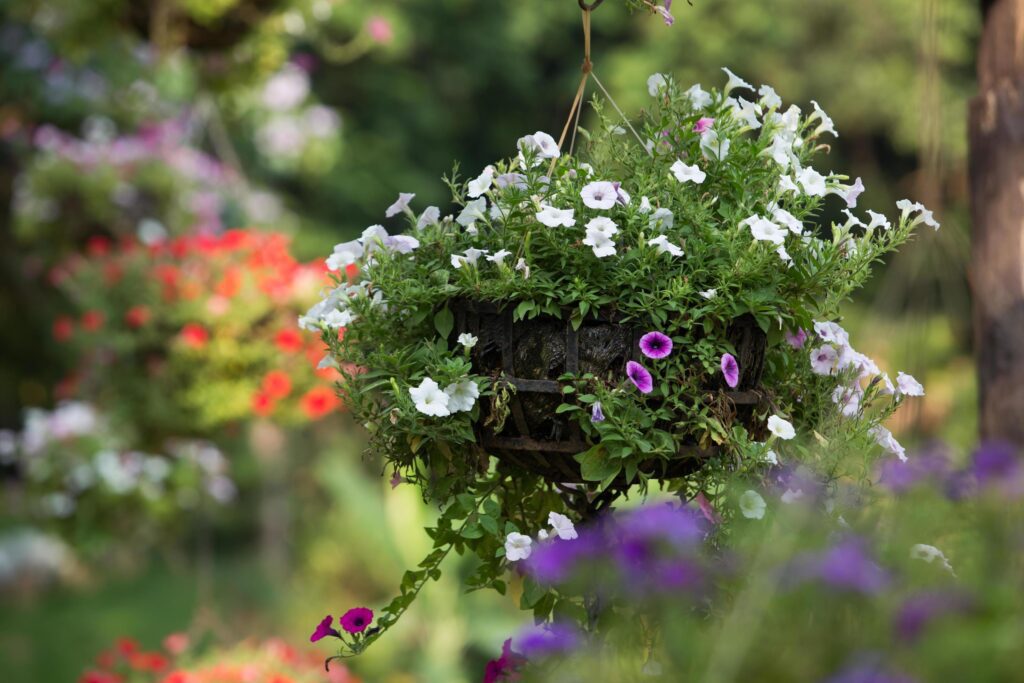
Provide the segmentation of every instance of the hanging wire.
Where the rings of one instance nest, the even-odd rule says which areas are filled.
[[[584,59],[581,67],[582,75],[564,126],[559,137],[557,144],[559,150],[563,149],[570,127],[572,128],[572,136],[570,142],[569,155],[573,153],[583,105],[583,100],[588,80],[592,76],[602,92],[626,124],[637,140],[649,155],[654,155],[636,131],[629,120],[596,75],[591,57],[591,12],[601,4],[604,0],[598,0],[588,3],[583,0],[577,0],[582,12],[582,19],[584,39]],[[553,173],[556,163],[556,159],[552,159],[547,175]]]

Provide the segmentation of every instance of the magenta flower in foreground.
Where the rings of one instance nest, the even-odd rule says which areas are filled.
[[[365,630],[369,626],[373,619],[373,613],[370,609],[362,607],[349,609],[340,619],[340,623],[343,629],[349,633],[359,633]]]
[[[654,331],[643,335],[639,341],[640,349],[645,356],[652,359],[660,359],[669,355],[673,348],[673,342],[668,336],[660,332]]]
[[[702,134],[710,130],[716,119],[702,116],[695,124],[692,131],[701,134]]]
[[[333,619],[333,615],[327,615],[318,625],[310,637],[310,642],[316,642],[328,636],[340,637],[340,633],[332,627]]]
[[[653,389],[653,379],[649,371],[640,364],[630,360],[627,364],[626,373],[629,378],[637,388],[641,392],[645,394],[650,393]]]
[[[739,383],[739,368],[735,357],[728,353],[724,353],[721,358],[721,369],[727,385],[731,388],[736,388]]]

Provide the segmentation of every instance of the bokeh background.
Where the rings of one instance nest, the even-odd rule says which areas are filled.
[[[226,643],[275,635],[300,646],[322,614],[387,601],[404,571],[430,549],[423,527],[436,515],[409,486],[392,487],[379,462],[363,451],[360,429],[337,409],[311,420],[268,420],[255,405],[201,435],[229,461],[236,494],[215,509],[194,509],[143,537],[108,538],[100,548],[27,512],[25,458],[16,453],[30,407],[51,408],[69,394],[67,379],[83,358],[55,321],[84,330],[79,290],[54,277],[54,269],[110,240],[143,240],[251,227],[288,234],[296,260],[312,263],[380,218],[399,192],[416,192],[418,207],[449,202],[442,176],[457,162],[464,176],[509,153],[518,137],[536,130],[560,131],[578,80],[583,48],[579,11],[573,0],[526,0],[500,3],[477,0],[101,0],[0,0],[0,428],[7,430],[0,446],[0,667],[5,681],[71,682],[120,635],[155,648],[169,632],[187,632],[195,642]],[[884,366],[910,371],[928,387],[927,397],[900,409],[892,429],[907,445],[939,440],[964,448],[975,440],[977,422],[967,283],[966,106],[976,87],[973,63],[981,20],[976,5],[955,0],[676,1],[674,26],[609,0],[593,14],[593,59],[600,77],[627,113],[645,106],[647,75],[671,72],[680,83],[723,84],[723,65],[752,82],[772,84],[787,103],[820,103],[841,132],[831,149],[831,164],[865,180],[865,207],[885,211],[907,196],[934,209],[944,229],[920,234],[845,310],[857,347]],[[398,628],[349,669],[366,681],[469,681],[526,617],[509,597],[460,591],[458,578],[466,569],[453,558],[442,582],[430,585]],[[108,160],[141,144],[148,162],[118,160],[98,171],[93,155]],[[120,365],[107,375],[133,373],[159,390],[146,370]],[[117,404],[126,400],[94,391],[85,398]],[[226,398],[216,393],[195,410],[211,410]],[[75,449],[57,438],[56,451]]]

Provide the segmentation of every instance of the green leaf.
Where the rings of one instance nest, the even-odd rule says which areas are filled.
[[[454,326],[454,316],[450,310],[446,307],[437,313],[434,317],[434,326],[441,338],[447,340]]]
[[[521,609],[527,609],[532,608],[543,598],[548,594],[548,588],[540,584],[531,578],[528,577],[523,580],[523,591],[521,599]]]
[[[581,473],[584,480],[589,481],[602,481],[618,474],[622,466],[621,462],[609,457],[603,444],[598,444],[574,457],[581,464]]]
[[[483,532],[479,526],[475,524],[467,524],[462,530],[460,534],[463,538],[470,539],[477,539],[483,537]]]
[[[499,536],[499,529],[497,521],[493,517],[486,515],[480,516],[479,522],[480,526],[488,533],[494,536]]]

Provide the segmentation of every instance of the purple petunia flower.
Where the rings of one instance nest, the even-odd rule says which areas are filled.
[[[1020,468],[1021,464],[1016,455],[1014,447],[1005,443],[994,442],[981,445],[973,455],[971,467],[973,473],[978,482],[982,486],[1012,478]]]
[[[721,369],[727,385],[731,388],[736,388],[739,383],[739,367],[735,357],[728,353],[724,353],[721,358]]]
[[[787,331],[784,335],[785,340],[793,349],[802,349],[806,342],[808,337],[807,333],[803,328],[799,328],[794,332]]]
[[[794,561],[790,576],[798,582],[807,581],[818,581],[832,588],[868,594],[876,594],[889,584],[889,575],[870,558],[860,538],[848,537],[830,548],[820,552],[803,554]]]
[[[653,359],[659,359],[667,357],[671,353],[673,346],[673,342],[668,336],[660,332],[654,331],[646,334],[642,336],[639,343],[642,353],[647,357]]]
[[[598,401],[592,405],[591,416],[591,422],[594,423],[603,422],[605,419],[602,408],[601,403]]]
[[[930,623],[943,616],[951,614],[963,614],[971,610],[973,602],[968,594],[958,591],[929,591],[918,593],[907,598],[899,609],[894,622],[895,629],[901,639],[908,642],[916,640]]]
[[[340,633],[332,627],[333,619],[333,615],[327,615],[318,625],[310,637],[310,642],[316,642],[328,636],[340,637]]]
[[[844,669],[835,675],[828,678],[824,683],[916,683],[916,679],[910,677],[889,672],[877,660],[857,663]],[[877,659],[875,656],[870,659]]]
[[[343,629],[349,633],[359,633],[365,630],[369,626],[373,619],[374,615],[370,609],[362,607],[349,609],[340,619],[340,623]]]
[[[627,364],[626,373],[629,378],[641,393],[647,394],[653,392],[653,379],[649,371],[640,364],[630,360]]]
[[[557,622],[540,626],[530,626],[522,631],[514,640],[519,650],[526,657],[531,659],[570,652],[578,648],[582,643],[582,638],[578,629],[571,625]]]

